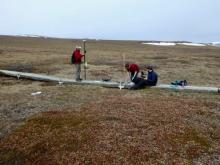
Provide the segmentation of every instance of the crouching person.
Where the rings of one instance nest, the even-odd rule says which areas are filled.
[[[147,77],[145,78],[137,78],[137,80],[134,86],[133,85],[130,89],[134,90],[138,89],[142,89],[148,86],[156,86],[158,80],[158,76],[156,72],[154,71],[152,66],[151,65],[146,65],[148,66],[145,66],[146,71],[147,69]]]
[[[130,78],[131,82],[132,82],[136,83],[138,76],[139,70],[139,66],[136,64],[134,64],[126,63],[125,67],[126,69],[129,73]]]

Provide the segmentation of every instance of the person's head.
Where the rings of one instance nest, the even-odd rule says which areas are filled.
[[[146,64],[145,69],[147,69],[147,71],[153,71],[153,66],[151,65],[147,65]]]
[[[125,67],[128,71],[130,64],[128,63],[126,63],[125,66]]]
[[[76,50],[81,50],[81,47],[80,46],[76,46]]]

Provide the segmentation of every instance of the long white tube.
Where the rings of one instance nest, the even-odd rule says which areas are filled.
[[[201,92],[209,92],[220,93],[220,88],[214,87],[208,87],[192,86],[185,86],[181,87],[183,86],[171,85],[164,84],[160,84],[156,86],[153,88],[167,89],[180,90],[178,91],[184,90]]]
[[[120,88],[120,89],[123,88],[127,89],[127,88],[131,87],[131,83],[113,82],[98,81],[90,80],[77,81],[70,79],[65,79],[52,76],[43,75],[37,74],[20,72],[4,70],[0,70],[0,74],[9,76],[23,78],[35,80],[40,81],[49,81],[65,84],[71,84],[90,85],[97,85],[105,87]],[[180,86],[164,84],[160,84],[151,88],[167,89],[171,89],[180,91],[185,90],[199,92],[205,92],[220,93],[220,88],[214,87],[208,87],[190,86]]]

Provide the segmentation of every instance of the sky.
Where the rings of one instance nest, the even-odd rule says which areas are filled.
[[[22,35],[26,34],[65,38],[79,38],[100,39],[123,40],[149,40],[172,41],[210,42],[216,41],[220,41],[220,0],[0,0],[0,35]]]

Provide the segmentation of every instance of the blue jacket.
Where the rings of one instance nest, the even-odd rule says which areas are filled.
[[[156,85],[158,80],[158,76],[156,72],[153,71],[149,72],[148,70],[148,74],[147,81],[153,84],[154,85]]]

